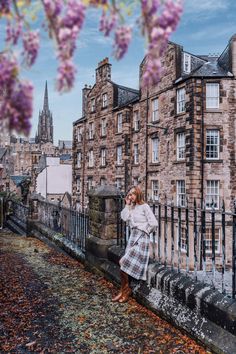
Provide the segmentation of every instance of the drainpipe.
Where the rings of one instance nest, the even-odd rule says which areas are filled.
[[[87,156],[87,154],[85,157],[85,149],[86,131],[86,119],[84,123],[83,135],[83,139],[82,160],[82,209],[84,209],[85,205],[85,191],[84,193],[85,187],[85,164]]]
[[[204,143],[205,139],[204,128],[204,80],[202,76],[201,80],[201,84],[202,92],[201,96],[202,110],[201,129],[201,208],[203,208],[204,196]]]
[[[145,166],[145,175],[146,173],[145,182],[145,200],[147,200],[147,196],[148,178],[148,124],[149,106],[149,91],[147,87],[146,105],[146,117],[145,126],[146,146]]]

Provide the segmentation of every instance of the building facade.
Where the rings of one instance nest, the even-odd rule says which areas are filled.
[[[83,108],[82,117],[73,124],[73,204],[83,206],[87,203],[86,194],[89,189],[103,183],[116,185],[124,192],[132,184],[140,184],[145,192],[146,200],[163,199],[167,198],[182,206],[196,198],[198,205],[219,208],[223,199],[226,203],[226,208],[230,208],[235,197],[235,117],[236,113],[235,92],[236,56],[236,36],[232,36],[224,52],[219,56],[200,56],[191,54],[175,43],[169,43],[163,62],[163,73],[161,81],[156,85],[146,88],[141,87],[142,76],[146,63],[146,57],[140,65],[140,87],[138,91],[115,84],[111,80],[111,67],[107,58],[99,64],[96,70],[96,84],[92,87],[85,86],[83,90]]]

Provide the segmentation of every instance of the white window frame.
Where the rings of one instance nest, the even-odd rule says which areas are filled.
[[[139,145],[138,144],[134,144],[134,164],[138,164],[139,162]]]
[[[218,109],[219,107],[219,93],[220,95],[219,88],[219,83],[206,83],[206,109]]]
[[[186,206],[186,189],[185,180],[178,180],[176,181],[177,199],[177,206],[184,207]]]
[[[151,186],[152,200],[154,201],[158,201],[159,199],[159,181],[157,180],[151,180]]]
[[[118,165],[122,165],[122,145],[118,145],[116,150],[117,156],[117,160],[116,158],[117,164]]]
[[[101,166],[106,166],[106,148],[102,148],[101,151]]]
[[[91,112],[95,112],[96,105],[95,104],[95,98],[92,98],[91,101]]]
[[[206,227],[205,240],[205,250],[207,255],[212,254],[212,235],[211,228]],[[221,236],[221,228],[217,226],[215,228],[215,244],[216,248],[215,250],[215,254],[219,255],[220,254]],[[216,235],[216,230],[218,233],[218,235]]]
[[[106,185],[106,178],[105,177],[101,177],[100,180],[100,185],[102,186]]]
[[[101,136],[106,136],[106,131],[107,125],[106,118],[103,118],[101,121]]]
[[[77,167],[80,168],[81,168],[82,157],[82,153],[79,151],[77,154]]]
[[[191,55],[187,53],[184,53],[183,62],[183,69],[184,73],[189,74],[191,71]]]
[[[136,186],[139,184],[139,178],[137,177],[133,177],[133,185]]]
[[[88,166],[90,167],[94,167],[94,158],[93,149],[89,150],[89,161]]]
[[[108,97],[107,93],[104,93],[102,96],[102,107],[105,108],[108,106]]]
[[[118,113],[117,116],[117,133],[122,133],[123,120],[123,116],[122,113]]]
[[[76,187],[77,193],[80,193],[81,191],[81,178],[79,177],[77,178]]]
[[[152,151],[152,163],[158,163],[159,161],[159,139],[157,138],[153,138],[151,139]]]
[[[94,137],[94,122],[90,122],[89,125],[89,139],[93,139]]]
[[[154,122],[158,121],[159,117],[159,105],[158,98],[154,98],[154,100],[153,98],[151,102],[152,104],[152,122]]]
[[[93,177],[88,177],[87,182],[88,190],[91,190],[93,186]]]
[[[218,180],[207,180],[206,183],[206,209],[211,209],[212,207],[212,201],[213,199],[215,209],[219,209],[220,191],[220,181]]]
[[[207,129],[206,132],[206,159],[209,160],[217,160],[219,159],[220,151],[220,131],[216,129]],[[214,155],[216,156],[211,156]]]
[[[139,131],[140,127],[140,114],[138,110],[137,110],[135,111],[134,112],[134,131]]]
[[[185,151],[186,147],[185,138],[185,133],[183,132],[179,133],[178,132],[176,136],[177,154],[177,159],[178,161],[185,160]]]
[[[82,142],[82,138],[83,128],[81,127],[79,127],[77,133],[78,142]]]
[[[122,178],[116,178],[116,186],[118,189],[122,189]]]
[[[177,114],[183,113],[185,112],[186,94],[185,87],[183,87],[178,89],[177,90]]]
[[[187,247],[186,230],[186,226],[182,226],[181,224],[181,232],[180,249],[181,253],[187,253]],[[176,237],[177,242],[177,246],[176,248],[178,252],[179,248],[179,226],[177,223],[176,225],[177,233],[176,231],[177,239]]]

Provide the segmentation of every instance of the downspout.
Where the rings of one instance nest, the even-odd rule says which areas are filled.
[[[145,181],[145,200],[147,200],[147,196],[148,182],[148,125],[149,107],[149,91],[147,87],[146,105],[146,117],[145,126],[146,144],[146,148],[145,165],[145,176],[146,174]]]
[[[83,157],[82,164],[82,210],[85,206],[85,199],[84,201],[85,195],[84,191],[85,189],[85,183],[84,179],[85,175],[85,163],[86,159],[85,152],[85,148],[86,132],[86,119],[84,123],[83,138],[83,146],[82,159]]]
[[[204,196],[204,143],[205,139],[204,128],[204,80],[202,76],[201,81],[201,87],[202,91],[201,96],[202,110],[201,129],[201,209],[203,208]]]

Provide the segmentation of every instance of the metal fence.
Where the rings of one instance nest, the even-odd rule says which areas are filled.
[[[155,201],[155,204],[150,205],[158,221],[158,229],[150,235],[150,256],[154,261],[182,272],[186,272],[197,280],[203,281],[218,289],[223,293],[234,298],[236,297],[236,210],[225,212],[224,202],[220,210],[199,208],[197,206],[195,201],[193,207],[179,207],[166,203],[162,204]],[[117,244],[125,248],[131,231],[129,225],[121,220],[119,212],[117,218]],[[123,207],[123,201],[120,201],[120,211]]]
[[[4,206],[3,204],[4,202],[2,197],[0,197],[0,230],[3,229],[4,219]]]
[[[55,203],[44,201],[39,201],[38,204],[38,217],[40,222],[57,232],[61,234],[68,240],[78,246],[84,253],[85,249],[85,241],[88,234],[88,214],[84,211],[79,212],[68,208],[63,207]]]

